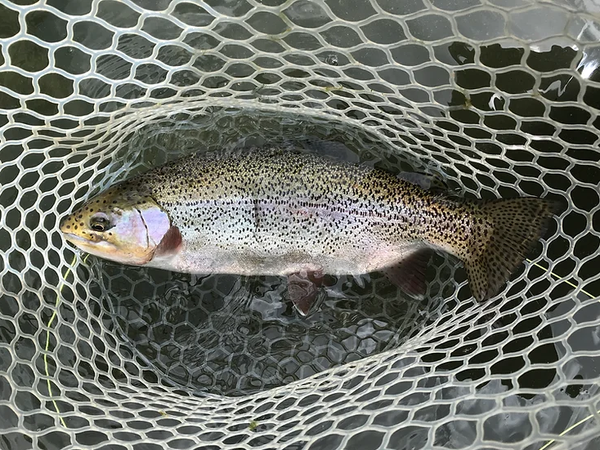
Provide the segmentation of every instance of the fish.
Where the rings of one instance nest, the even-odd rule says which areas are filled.
[[[557,210],[557,201],[533,197],[487,200],[458,198],[447,193],[432,192],[386,170],[300,151],[268,147],[226,152],[197,152],[112,185],[61,220],[60,229],[66,239],[84,252],[119,263],[187,273],[205,274],[270,275],[287,277],[289,296],[301,314],[307,314],[319,291],[333,277],[345,275],[358,276],[380,271],[410,295],[420,298],[426,293],[426,268],[433,252],[445,252],[455,256],[464,266],[472,294],[477,301],[485,301],[496,295],[545,233]]]

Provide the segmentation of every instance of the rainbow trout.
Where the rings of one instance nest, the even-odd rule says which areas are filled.
[[[425,293],[425,270],[431,251],[440,250],[453,254],[463,262],[474,297],[481,302],[496,294],[543,234],[555,209],[554,203],[546,199],[522,198],[488,201],[457,200],[424,190],[383,170],[332,160],[309,154],[275,149],[255,149],[226,155],[198,154],[178,160],[117,184],[94,197],[62,221],[60,227],[67,240],[86,252],[120,263],[153,267],[181,272],[288,276],[288,293],[301,313],[306,313],[326,275],[357,275],[386,270],[392,280],[410,294],[420,295]]]

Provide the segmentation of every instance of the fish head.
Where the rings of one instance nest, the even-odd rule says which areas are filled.
[[[116,262],[134,265],[143,265],[151,261],[166,236],[170,235],[171,223],[168,215],[149,195],[145,195],[128,186],[116,186],[107,190],[92,198],[61,221],[60,229],[66,239],[82,250],[93,255]]]

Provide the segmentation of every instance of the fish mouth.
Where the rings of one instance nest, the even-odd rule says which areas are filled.
[[[92,240],[88,238],[85,238],[71,232],[64,232],[63,230],[64,239],[80,248],[99,244],[101,242],[98,240]]]
[[[61,230],[66,240],[73,243],[80,242],[89,242],[85,239],[75,234],[70,232],[66,232]]]
[[[117,257],[115,257],[116,248],[114,245],[103,240],[98,240],[96,241],[85,238],[73,233],[64,233],[65,240],[73,245],[78,249],[84,252],[107,259],[119,262],[123,262],[127,263],[127,261],[122,261]]]
[[[86,253],[108,260],[123,264],[134,265],[143,265],[149,262],[152,258],[152,253],[140,255],[128,253],[126,254],[119,253],[119,248],[114,244],[101,239],[95,241],[78,235],[71,232],[63,232],[64,238],[80,250]]]

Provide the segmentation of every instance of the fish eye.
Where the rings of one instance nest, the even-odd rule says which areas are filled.
[[[98,232],[102,232],[106,231],[112,227],[112,223],[111,225],[109,218],[103,213],[99,213],[92,216],[90,220],[90,228],[94,231]]]

